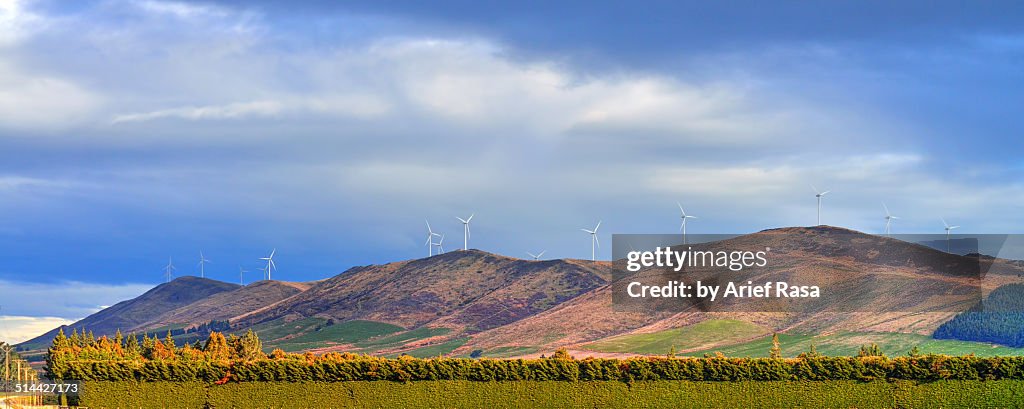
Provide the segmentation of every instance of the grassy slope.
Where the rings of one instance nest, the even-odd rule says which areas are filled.
[[[735,320],[710,320],[684,327],[650,333],[625,335],[608,338],[599,341],[584,345],[584,349],[602,352],[614,352],[650,354],[667,354],[674,345],[677,350],[698,347],[706,345],[727,344],[750,339],[768,332],[765,328],[747,322]]]

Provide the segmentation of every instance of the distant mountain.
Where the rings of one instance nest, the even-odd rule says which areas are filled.
[[[184,276],[157,286],[136,298],[118,303],[108,308],[104,309],[70,325],[57,328],[21,344],[21,346],[29,348],[44,347],[49,344],[60,328],[65,328],[65,332],[70,333],[72,328],[76,329],[83,328],[98,335],[111,335],[119,329],[123,332],[151,321],[168,312],[214,295],[235,290],[241,286],[219,281],[191,276]]]

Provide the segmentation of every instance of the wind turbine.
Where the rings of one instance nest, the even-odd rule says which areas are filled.
[[[428,235],[427,239],[425,243],[428,247],[428,257],[433,255],[433,248],[434,244],[432,240],[436,236],[441,236],[438,234],[433,232],[430,226],[428,221],[424,220],[427,226],[428,231]]]
[[[240,280],[240,285],[243,285],[244,287],[244,281],[243,279],[244,273],[248,272],[248,270],[246,270],[241,266],[239,266]]]
[[[468,250],[468,240],[471,235],[470,231],[469,224],[475,214],[471,214],[467,219],[463,219],[459,217],[455,217],[464,224],[464,250]]]
[[[684,209],[678,201],[677,204],[681,213],[681,217],[682,221],[680,229],[682,232],[683,244],[686,244],[686,225],[687,219],[692,218],[698,218],[695,216],[687,215]]]
[[[817,225],[821,226],[821,218],[820,220],[821,212],[821,202],[823,196],[831,191],[825,190],[827,191],[820,192],[811,184],[812,190],[816,193],[815,197],[817,198]]]
[[[537,254],[536,255],[530,252],[526,252],[528,255],[532,257],[534,261],[536,261],[547,251],[545,250]]]
[[[899,219],[899,217],[892,215],[887,207],[883,201],[883,207],[885,210],[886,214],[885,218],[886,222],[885,229],[885,233],[887,236],[891,236],[890,231],[890,225],[893,220],[898,219]]]
[[[440,237],[439,241],[437,243],[433,243],[438,247],[438,254],[442,254],[444,252],[443,247],[444,234],[441,234]]]
[[[169,282],[170,281],[173,274],[173,271],[176,270],[173,264],[173,260],[170,256],[169,258],[169,262],[164,268],[165,282]]]
[[[597,232],[601,224],[600,220],[593,230],[584,229],[580,229],[583,231],[591,235],[592,241],[592,261],[596,261],[596,247],[599,247],[599,241],[597,237]]]
[[[276,254],[276,249],[273,249],[271,253],[268,257],[260,258],[260,260],[264,260],[268,262],[267,263],[265,269],[267,281],[271,279],[271,274],[273,269],[276,269],[276,265],[273,260],[273,256]]]
[[[205,264],[210,262],[210,260],[206,259],[205,258],[202,251],[200,251],[200,260],[198,264],[200,266],[201,272],[201,277],[205,278]]]
[[[942,221],[944,225],[947,238],[947,253],[951,252],[950,251],[950,234],[951,230],[961,227],[959,226],[950,226],[943,218]]]

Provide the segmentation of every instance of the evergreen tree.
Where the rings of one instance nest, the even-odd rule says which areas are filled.
[[[141,353],[141,349],[137,337],[136,333],[130,333],[128,337],[125,342],[125,351],[127,355],[132,356],[139,356]]]

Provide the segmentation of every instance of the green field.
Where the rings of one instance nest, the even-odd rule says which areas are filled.
[[[699,408],[735,407],[756,408],[795,407],[832,408],[1005,407],[1019,406],[1024,399],[1024,381],[942,381],[926,382],[898,381],[894,382],[818,381],[793,382],[779,381],[712,382],[660,381],[624,383],[615,381],[593,382],[533,381],[495,382],[449,381],[421,381],[405,383],[383,381],[322,383],[318,382],[273,382],[231,383],[219,386],[196,383],[87,382],[83,387],[80,404],[92,408],[152,407],[155,401],[163,408],[239,407],[256,408],[306,407],[331,408],[412,408],[534,408],[538,407],[581,408],[609,407],[620,408]]]
[[[332,325],[315,327],[303,334],[280,342],[283,350],[290,351],[320,347],[337,344],[352,344],[368,340],[372,338],[393,334],[405,329],[395,325],[373,321],[353,320]]]
[[[667,354],[673,346],[678,350],[704,345],[717,344],[727,344],[747,340],[769,332],[764,328],[744,321],[732,320],[711,320],[684,327],[649,333],[625,335],[605,339],[584,345],[585,349],[602,352],[635,353],[661,355]]]
[[[783,356],[794,357],[808,350],[813,343],[818,353],[830,356],[855,356],[862,345],[877,344],[885,354],[890,356],[905,355],[916,346],[921,354],[942,354],[956,356],[973,354],[977,356],[1024,356],[1024,348],[1014,348],[974,342],[951,340],[936,340],[924,335],[892,333],[855,333],[851,332],[820,336],[793,334],[779,334]],[[767,357],[771,346],[771,335],[756,340],[740,344],[711,348],[679,355],[690,356],[702,356],[706,353],[720,352],[729,357]]]
[[[423,347],[407,351],[401,353],[384,355],[387,357],[395,357],[399,355],[407,355],[419,358],[426,358],[435,357],[449,354],[469,341],[469,337],[465,338],[458,338],[442,343]]]

